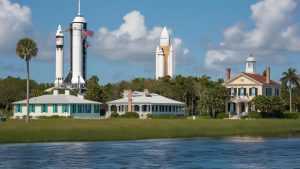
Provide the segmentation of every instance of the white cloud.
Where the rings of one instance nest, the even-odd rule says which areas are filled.
[[[23,6],[17,3],[13,3],[9,0],[0,0],[0,26],[1,24],[0,35],[1,39],[0,44],[0,56],[4,56],[15,55],[15,47],[19,39],[26,37],[31,38],[36,42],[39,49],[37,59],[41,60],[48,59],[52,59],[55,54],[55,48],[53,48],[55,41],[55,34],[49,34],[45,35],[34,31],[33,28],[31,18],[31,10],[28,6]]]
[[[241,24],[237,24],[230,27],[223,32],[224,40],[218,45],[211,48],[206,52],[205,59],[205,69],[222,69],[226,66],[236,63],[240,63],[244,61],[247,55],[252,51],[258,61],[268,61],[268,63],[282,63],[286,55],[296,52],[300,52],[300,39],[298,25],[293,20],[293,14],[295,11],[297,4],[294,0],[262,0],[251,6],[251,12],[252,10],[251,19],[255,22],[255,27],[250,30],[244,30]]]
[[[1,24],[0,35],[1,39],[0,44],[0,53],[1,55],[5,55],[10,54],[15,51],[14,47],[19,39],[24,36],[31,31],[31,9],[26,6],[22,6],[16,3],[13,3],[8,0],[0,0],[0,26]]]
[[[95,32],[95,36],[93,39],[93,46],[91,49],[94,53],[100,57],[113,61],[121,61],[127,63],[155,63],[155,56],[156,46],[159,45],[159,38],[162,31],[162,27],[154,27],[150,30],[146,27],[145,22],[145,17],[138,11],[132,11],[123,17],[124,22],[120,26],[117,30],[108,30],[107,28],[103,27],[99,29]],[[178,63],[183,63],[178,61],[183,58],[187,61],[188,55],[188,49],[183,48],[183,43],[181,39],[177,37],[175,37],[172,42],[174,46],[175,54],[177,58]],[[171,30],[168,31],[171,33]]]

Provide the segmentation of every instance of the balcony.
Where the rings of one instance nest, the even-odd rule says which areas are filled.
[[[249,97],[247,93],[246,95],[240,96],[237,95],[231,96],[230,101],[233,102],[240,102],[249,101]]]

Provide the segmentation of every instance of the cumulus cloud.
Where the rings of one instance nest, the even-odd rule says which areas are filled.
[[[1,24],[0,35],[1,39],[0,44],[0,53],[1,55],[5,55],[10,54],[15,51],[14,47],[19,39],[29,33],[30,33],[32,24],[31,23],[31,9],[26,6],[22,6],[16,3],[13,3],[8,0],[0,0],[0,26]]]
[[[103,27],[96,31],[93,40],[93,46],[92,51],[97,55],[108,60],[113,61],[121,61],[127,63],[155,63],[155,54],[156,48],[159,44],[159,38],[163,28],[161,27],[154,27],[150,30],[146,27],[145,22],[145,17],[138,11],[132,11],[123,17],[124,22],[120,25],[118,29],[114,30],[108,30],[107,28]],[[179,37],[175,37],[172,41],[175,52],[175,56],[178,63],[184,63],[177,60],[188,60],[188,56],[189,50],[183,47],[183,42]],[[171,32],[171,30],[168,31]]]
[[[15,46],[19,39],[26,37],[32,38],[37,44],[39,49],[39,53],[38,54],[37,59],[41,60],[48,59],[52,59],[55,52],[53,47],[55,42],[55,34],[49,34],[45,35],[34,31],[31,20],[31,10],[29,7],[20,5],[21,4],[11,2],[10,0],[0,0],[0,26],[1,24],[0,35],[1,39],[0,44],[0,56],[4,56],[15,55]]]
[[[222,69],[230,64],[239,63],[245,60],[246,56],[252,51],[257,59],[258,60],[272,62],[277,64],[282,63],[286,55],[296,52],[300,52],[300,39],[298,25],[293,19],[293,14],[295,11],[297,4],[295,0],[286,0],[282,1],[274,0],[262,0],[251,6],[251,12],[252,10],[251,18],[255,25],[253,29],[247,30],[239,23],[227,28],[223,33],[224,40],[220,43],[212,47],[205,53],[205,69]]]

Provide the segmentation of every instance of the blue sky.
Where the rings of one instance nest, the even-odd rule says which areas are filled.
[[[226,67],[231,67],[234,74],[244,71],[246,58],[251,51],[257,60],[257,72],[261,74],[266,67],[271,66],[271,77],[278,82],[281,75],[289,67],[300,68],[299,58],[300,50],[299,20],[300,21],[299,5],[300,1],[294,0],[264,0],[260,1],[252,0],[205,0],[201,1],[187,0],[163,0],[121,0],[100,1],[92,0],[81,0],[81,12],[88,22],[88,29],[95,31],[95,36],[89,40],[93,46],[88,52],[88,76],[96,75],[100,78],[100,82],[104,84],[109,82],[113,83],[138,77],[155,78],[155,50],[159,42],[159,35],[163,26],[167,26],[175,43],[176,65],[176,74],[197,76],[208,75],[215,79],[224,77]],[[18,39],[26,36],[34,39],[38,44],[40,50],[39,55],[31,60],[31,78],[39,82],[53,82],[55,77],[55,43],[54,39],[56,27],[60,24],[66,29],[77,13],[77,0],[0,0],[0,24],[5,26],[0,29],[0,36],[3,40],[0,44],[0,79],[9,76],[19,76],[25,78],[25,62],[15,55],[15,45]],[[65,31],[65,77],[69,68],[69,34]]]

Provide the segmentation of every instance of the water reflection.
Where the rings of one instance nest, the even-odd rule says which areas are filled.
[[[6,144],[0,145],[0,168],[294,168],[300,166],[300,138],[285,138],[267,139],[261,138],[232,137],[223,139],[197,139],[175,140],[174,139],[160,140],[131,141],[109,142],[94,142],[72,143],[48,143],[26,144]]]

